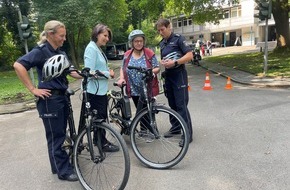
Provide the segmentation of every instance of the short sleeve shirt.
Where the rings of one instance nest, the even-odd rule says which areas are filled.
[[[182,36],[181,35],[172,33],[170,37],[166,40],[167,39],[163,39],[160,43],[161,55],[161,59],[165,58],[166,56],[170,54],[175,53],[175,59],[178,59],[185,55],[187,53],[191,51],[192,51],[190,47],[186,42],[185,38]]]
[[[52,81],[43,82],[42,79],[42,69],[46,61],[51,57],[58,54],[62,54],[66,55],[64,52],[59,49],[55,49],[47,42],[45,42],[45,43],[32,49],[30,52],[24,55],[17,60],[17,62],[23,65],[26,69],[27,70],[32,69],[30,68],[35,67],[38,75],[38,88],[43,89],[51,89],[66,90],[68,87],[68,82],[66,76],[63,74],[58,77],[51,80]]]

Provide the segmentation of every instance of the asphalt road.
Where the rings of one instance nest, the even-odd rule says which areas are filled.
[[[210,72],[210,79],[213,90],[209,91],[203,90],[205,75],[205,70],[199,67],[188,65],[189,81],[191,87],[189,107],[193,123],[194,139],[189,148],[187,155],[177,166],[167,170],[157,170],[149,169],[141,165],[131,150],[130,143],[127,136],[124,137],[130,150],[131,164],[130,178],[126,188],[128,190],[140,189],[145,190],[258,190],[289,190],[290,182],[289,174],[290,170],[290,133],[289,122],[290,102],[289,89],[262,89],[233,83],[233,90],[225,90],[226,79]],[[56,175],[51,174],[48,159],[44,129],[35,109],[21,113],[0,115],[0,189],[6,190],[10,189],[21,190],[39,189],[43,190],[58,189],[82,189],[78,182],[66,182],[58,180]],[[74,113],[76,120],[79,114],[80,104],[79,95],[74,95],[73,100]],[[160,94],[157,101],[166,103],[164,96]],[[78,87],[79,83],[74,83],[72,87]]]

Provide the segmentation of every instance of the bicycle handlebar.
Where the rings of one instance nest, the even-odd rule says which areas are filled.
[[[108,77],[98,70],[94,71],[91,71],[90,68],[86,67],[84,68],[80,71],[75,69],[69,70],[69,72],[73,72],[74,71],[76,72],[81,76],[85,78],[90,77],[99,77],[97,76],[103,77],[107,79],[108,79]]]
[[[132,66],[128,66],[128,69],[134,69],[140,72],[146,76],[142,79],[146,79],[147,78],[148,80],[148,76],[150,78],[154,77],[153,69],[151,68],[147,68]]]

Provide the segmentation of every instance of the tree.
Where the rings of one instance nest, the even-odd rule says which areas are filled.
[[[66,25],[67,31],[67,37],[69,52],[70,57],[75,67],[78,68],[80,67],[79,63],[83,53],[85,45],[89,42],[90,38],[90,34],[93,27],[98,23],[103,23],[111,27],[113,31],[121,27],[125,17],[127,9],[126,8],[125,0],[114,0],[110,1],[102,0],[94,1],[96,0],[66,0],[62,1],[54,0],[49,1],[41,0],[33,0],[35,7],[39,24],[43,26],[43,24],[49,20],[55,19],[61,21]]]
[[[29,5],[28,0],[4,0],[0,1],[0,34],[0,69],[3,70],[11,69],[12,68],[11,64],[21,55],[21,49],[23,55],[25,52],[24,48],[21,44],[21,39],[20,41],[17,25],[17,21],[19,21],[19,17],[18,12],[19,10],[25,14],[29,13],[30,6]]]
[[[155,16],[158,12],[160,6],[164,5],[165,6],[161,16],[165,17],[169,17],[181,15],[185,15],[191,18],[195,24],[203,24],[207,22],[212,23],[219,24],[220,15],[222,14],[222,5],[226,4],[234,4],[240,2],[237,0],[176,0],[157,0],[153,1],[149,0],[132,0],[138,2],[141,10],[149,10],[148,15]],[[289,18],[290,6],[290,0],[272,0],[272,4],[273,6],[272,11],[276,25],[277,38],[278,44],[277,42],[278,48],[290,48]],[[159,8],[157,5],[160,5]]]
[[[277,47],[280,48],[290,49],[290,41],[289,22],[290,2],[287,0],[273,0],[272,5],[273,5],[272,10],[273,15],[275,22],[276,29],[277,43]]]

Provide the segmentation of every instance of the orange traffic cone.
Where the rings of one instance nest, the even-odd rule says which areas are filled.
[[[210,82],[209,74],[207,71],[206,76],[205,83],[203,89],[204,90],[212,90],[212,88]]]
[[[231,80],[229,76],[227,79],[227,82],[225,88],[227,90],[231,90],[232,88]]]

